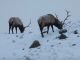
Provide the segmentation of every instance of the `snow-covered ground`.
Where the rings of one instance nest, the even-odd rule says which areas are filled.
[[[44,33],[46,34],[44,34],[44,38],[41,37],[40,32],[38,26],[38,25],[37,26],[35,25],[35,27],[33,27],[34,25],[33,25],[34,23],[31,23],[30,28],[29,26],[23,34],[21,34],[18,30],[18,34],[14,34],[2,33],[0,35],[0,60],[25,60],[29,59],[34,60],[80,60],[80,52],[79,54],[80,48],[80,30],[79,32],[80,27],[78,23],[80,22],[74,22],[71,24],[68,25],[73,25],[71,27],[67,26],[68,32],[65,34],[68,38],[60,40],[61,39],[59,39],[55,37],[59,36],[58,30],[59,31],[56,27],[54,28],[55,32],[51,32],[53,31],[50,29],[49,34]],[[41,46],[37,48],[33,48],[31,49],[29,48],[34,40],[38,40],[40,42]],[[74,30],[78,30],[79,34],[74,34],[73,32]],[[38,23],[36,21],[35,24],[36,24]],[[71,45],[76,44],[73,46]]]
[[[0,25],[0,60],[80,60],[80,52],[79,54],[80,48],[80,20],[79,16],[80,16],[79,12],[80,10],[78,6],[79,6],[78,3],[79,5],[79,0],[74,1],[70,0],[59,1],[57,0],[51,1],[53,0],[49,0],[45,1],[47,0],[42,1],[44,0],[39,1],[35,0],[36,1],[26,0],[21,0],[23,1],[17,0],[11,0],[3,1],[5,0],[0,0],[0,22],[1,20]],[[69,24],[65,26],[65,30],[66,28],[68,32],[64,34],[69,38],[63,39],[61,40],[57,38],[59,35],[59,31],[55,26],[54,28],[54,32],[52,32],[51,27],[49,33],[49,34],[44,33],[44,38],[42,38],[40,32],[37,22],[37,20],[39,17],[48,13],[51,13],[55,15],[55,13],[57,13],[59,17],[60,20],[63,20],[66,15],[65,9],[67,9],[71,11],[71,13],[70,11],[71,16],[67,22],[66,20],[66,23],[70,21],[72,23],[67,23]],[[29,23],[31,19],[31,23],[30,27],[26,28],[25,32],[21,34],[19,30],[18,29],[18,34],[8,34],[8,21],[11,16],[16,16],[20,17],[23,22],[25,26],[29,24],[27,23]],[[41,46],[40,46],[36,48],[31,48],[31,49],[29,48],[33,42],[33,41],[37,40],[40,42]],[[76,34],[72,33],[76,30],[78,30],[78,34]],[[76,6],[75,4],[76,2]],[[14,31],[15,33],[15,30]]]

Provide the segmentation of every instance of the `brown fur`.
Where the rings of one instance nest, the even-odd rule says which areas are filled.
[[[23,25],[23,24],[20,18],[16,17],[11,17],[9,20],[9,35],[10,33],[10,28],[12,31],[12,35],[14,33],[13,30],[15,26],[16,32],[17,34],[17,28],[19,28],[20,32],[23,33],[25,28]]]
[[[39,27],[41,32],[42,37],[44,37],[43,32],[42,32],[44,27],[47,27],[47,34],[49,30],[50,25],[51,27],[53,32],[54,32],[53,25],[57,27],[58,29],[62,29],[62,22],[61,22],[55,17],[51,14],[46,14],[48,15],[41,16],[38,20]]]

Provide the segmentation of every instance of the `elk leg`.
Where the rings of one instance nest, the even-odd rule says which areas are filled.
[[[39,23],[39,27],[41,32],[41,36],[44,37],[42,30],[43,30],[43,29]]]
[[[10,33],[11,25],[9,23],[9,35]]]
[[[41,32],[42,37],[44,37],[43,32]]]
[[[47,26],[47,35],[49,31],[49,26]]]
[[[53,33],[54,31],[53,25],[52,24],[51,26]]]
[[[41,35],[43,37],[44,37],[43,32],[42,33],[43,28],[40,27]]]
[[[14,28],[12,25],[12,34],[14,34],[13,30]]]
[[[16,35],[17,33],[17,27],[15,27],[16,31]]]
[[[42,37],[44,37],[43,32],[42,33],[43,28],[40,28]]]

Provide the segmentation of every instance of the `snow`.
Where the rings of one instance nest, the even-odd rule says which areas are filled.
[[[23,34],[22,35],[19,31],[18,34],[10,34],[6,33],[0,34],[0,42],[1,40],[0,45],[0,60],[25,60],[29,59],[34,60],[79,60],[80,58],[80,53],[79,55],[80,47],[80,40],[79,42],[80,37],[76,37],[79,36],[80,36],[80,34],[73,34],[73,31],[76,29],[67,32],[66,34],[68,37],[67,39],[63,39],[61,40],[55,37],[59,36],[58,30],[59,31],[57,28],[54,28],[55,32],[52,32],[51,27],[49,33],[50,34],[46,34],[45,32],[44,37],[44,38],[41,37],[40,32],[38,27],[37,25],[37,29],[35,26],[34,28],[32,24],[31,23],[30,28],[29,26]],[[29,48],[34,40],[38,40],[41,44],[41,46],[37,48],[33,48],[31,49]],[[77,44],[74,46],[72,46],[72,44]],[[76,25],[78,28],[78,29],[80,28]],[[72,26],[71,28],[73,28]],[[33,29],[35,28],[35,30]],[[77,23],[78,25],[78,22]]]
[[[79,54],[80,48],[80,30],[79,32],[80,26],[80,20],[79,22],[80,16],[79,18],[80,14],[79,13],[80,9],[78,8],[79,2],[79,0],[73,1],[73,2],[72,4],[72,0],[65,0],[60,1],[56,0],[52,1],[53,0],[47,0],[46,2],[42,0],[38,1],[37,0],[33,1],[29,0],[21,0],[23,1],[15,0],[11,0],[3,1],[5,0],[0,0],[0,9],[1,7],[0,13],[0,17],[1,15],[0,20],[1,20],[0,25],[0,60],[80,60],[80,52]],[[69,38],[64,39],[60,39],[56,38],[59,36],[59,30],[55,27],[54,26],[54,31],[53,33],[51,28],[50,27],[49,34],[44,33],[44,38],[41,37],[40,31],[38,25],[37,20],[39,17],[48,13],[52,13],[53,14],[57,13],[59,17],[60,21],[64,21],[63,20],[66,15],[66,13],[64,9],[68,9],[72,12],[70,12],[71,16],[68,21],[65,22],[67,23],[69,24],[64,26],[64,28],[68,30],[68,32],[64,34]],[[31,23],[30,27],[27,27],[24,33],[21,34],[18,28],[18,34],[8,34],[8,21],[11,16],[13,16],[20,17],[20,18],[22,21],[24,25],[25,26],[29,24],[29,23],[31,19]],[[41,46],[40,46],[36,48],[31,48],[31,49],[29,48],[33,42],[33,41],[37,40],[40,42]],[[76,30],[78,30],[78,34],[76,34],[72,33]],[[47,28],[43,29],[46,30],[46,29]],[[72,22],[70,23],[67,22]],[[46,3],[43,3],[44,2]],[[15,33],[15,30],[14,31]]]

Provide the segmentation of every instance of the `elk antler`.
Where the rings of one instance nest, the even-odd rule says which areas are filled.
[[[58,15],[55,13],[56,18],[58,19]]]
[[[26,27],[25,25],[25,28],[30,26],[31,22],[31,19],[30,22]]]
[[[72,16],[68,14],[71,12],[66,10],[67,14],[66,18],[64,19],[63,24],[64,25],[66,20],[68,20],[68,17]]]

